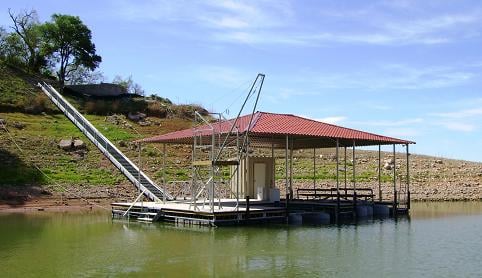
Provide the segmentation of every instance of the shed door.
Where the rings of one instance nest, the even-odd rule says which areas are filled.
[[[266,164],[264,163],[254,163],[254,193],[257,199],[265,199],[265,195],[264,193],[266,185],[265,183],[266,181]]]

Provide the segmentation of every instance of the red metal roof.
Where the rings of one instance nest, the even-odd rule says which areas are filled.
[[[414,144],[414,142],[375,134],[325,123],[305,118],[289,114],[279,114],[263,112],[257,112],[252,115],[252,127],[249,133],[250,137],[267,140],[283,139],[287,136],[294,138],[300,138],[316,140],[316,138],[322,138],[334,140],[338,139],[343,145],[351,145],[354,141],[356,145],[401,144]],[[199,127],[182,130],[140,140],[140,142],[150,142],[192,144],[194,134],[206,137],[212,135],[212,130],[207,124]],[[211,124],[217,133],[226,135],[229,131],[234,123],[234,118],[220,123],[215,123]],[[247,132],[251,114],[240,117],[237,122],[236,126],[241,134]],[[323,145],[332,146],[333,143]]]

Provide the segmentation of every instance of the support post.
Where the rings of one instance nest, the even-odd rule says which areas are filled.
[[[289,138],[290,137],[286,136],[285,154],[285,176],[286,194],[287,198],[289,195],[289,183],[288,168],[289,170],[288,161],[288,154],[289,142]]]
[[[215,199],[214,189],[215,183],[215,172],[214,167],[216,167],[212,163],[210,173],[211,177],[210,186],[210,200],[211,212],[214,213]],[[212,132],[211,141],[211,153],[210,158],[211,162],[215,162],[214,161],[215,157],[215,132],[213,128]]]
[[[337,139],[336,142],[336,181],[337,195],[339,195],[339,139]]]
[[[276,188],[276,162],[274,150],[274,142],[272,142],[271,147],[272,165],[273,169],[272,174],[272,187],[273,189]],[[273,138],[272,139],[273,141]]]
[[[406,191],[407,197],[407,210],[410,210],[410,176],[409,159],[410,154],[409,151],[409,144],[406,144],[406,159],[407,175],[406,180],[407,178],[407,193]]]
[[[196,204],[197,199],[196,196],[196,191],[197,191],[195,187],[197,183],[197,178],[196,169],[194,165],[195,158],[196,152],[195,154],[196,144],[196,136],[193,137],[192,152],[192,158],[191,167],[192,175],[191,180],[192,178],[191,187],[191,200],[192,204],[190,206],[192,205],[194,207],[194,211],[198,210],[197,209]]]
[[[393,159],[394,163],[393,168],[393,206],[393,216],[395,217],[397,214],[397,199],[396,180],[396,146],[397,145],[393,144]]]
[[[294,140],[292,139],[290,143],[291,147],[290,145],[290,183],[289,188],[290,194],[290,198],[293,199],[293,150]]]
[[[347,148],[348,147],[344,146],[344,170],[345,168],[344,175],[344,184],[345,196],[347,193]]]
[[[245,169],[246,166],[245,164],[245,167],[242,167],[242,163],[243,163],[241,160],[242,156],[240,150],[239,137],[239,133],[237,129],[236,132],[236,143],[237,157],[238,163],[236,167],[236,209],[239,213],[239,190],[240,176],[240,171],[241,169]]]
[[[141,179],[141,170],[142,166],[141,153],[142,149],[141,142],[139,142],[139,154],[138,152],[139,158],[138,174],[138,178],[139,188],[138,186],[139,192],[141,192],[141,188],[142,184]],[[143,197],[141,197],[141,207],[143,207]],[[142,211],[142,208],[141,209]]]
[[[316,187],[316,148],[313,148],[313,188],[315,191]]]
[[[339,219],[340,204],[340,200],[339,181],[339,139],[336,139],[336,184],[337,200],[337,204],[336,215],[335,217],[336,219],[337,224]]]
[[[163,147],[163,165],[162,180],[163,198],[163,203],[166,203],[166,194],[165,196],[166,188],[166,160],[167,154],[166,149],[166,145],[164,142]]]
[[[379,200],[381,203],[382,199],[381,180],[381,171],[382,173],[381,164],[381,145],[379,145],[378,148],[378,190]]]
[[[352,153],[353,169],[353,187],[356,192],[356,164],[355,149],[356,145],[355,144],[355,140],[353,140],[353,148]]]

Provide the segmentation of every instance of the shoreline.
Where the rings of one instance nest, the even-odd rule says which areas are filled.
[[[111,209],[110,204],[116,200],[112,199],[101,198],[97,199],[89,199],[88,202],[84,199],[65,199],[61,201],[59,199],[47,198],[38,198],[26,201],[20,204],[2,200],[0,203],[0,213],[18,213],[41,212],[78,212],[105,211],[110,211]]]
[[[8,203],[7,201],[0,201],[0,214],[7,213],[22,213],[45,212],[93,212],[104,211],[111,212],[111,203],[121,201],[117,199],[105,198],[88,199],[88,203],[85,199],[77,199],[71,198],[64,200],[61,203],[58,199],[50,198],[37,198],[25,202],[21,204]],[[432,202],[436,203],[451,202],[457,203],[468,202],[482,202],[482,199],[454,199],[450,200],[438,199],[419,199],[415,200],[412,200],[412,203],[427,203]]]

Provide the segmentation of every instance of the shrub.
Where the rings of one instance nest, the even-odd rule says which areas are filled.
[[[147,113],[148,116],[152,116],[162,118],[166,118],[168,113],[168,109],[166,105],[161,103],[157,101],[153,102],[151,102],[148,104]]]
[[[37,114],[51,110],[50,107],[50,101],[46,95],[42,94],[38,94],[32,97],[28,97],[25,101],[24,105],[26,113]]]

